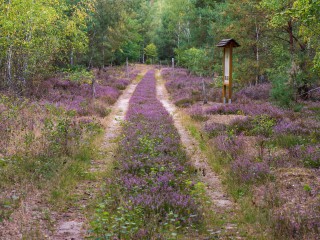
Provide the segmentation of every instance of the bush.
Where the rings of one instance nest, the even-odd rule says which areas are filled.
[[[294,99],[293,90],[288,87],[285,82],[280,81],[278,82],[273,83],[273,88],[271,92],[271,95],[274,100],[281,106],[285,107],[289,107]]]
[[[233,129],[237,134],[242,133],[246,133],[250,132],[253,128],[252,118],[250,117],[241,117],[243,118],[238,117],[231,121],[229,128],[228,126],[229,129]]]
[[[250,131],[255,135],[262,135],[268,137],[273,133],[273,128],[276,123],[276,121],[268,115],[259,115],[255,117],[254,117],[253,121],[252,119],[253,129]]]
[[[255,159],[249,156],[241,155],[236,157],[231,166],[233,175],[240,181],[243,182],[249,182],[255,180],[261,179],[265,177],[269,174],[270,170],[270,169],[267,163],[263,162],[256,161]]]
[[[190,113],[191,118],[197,121],[207,121],[209,118],[204,112],[201,106],[194,106],[196,107],[192,107],[189,111],[189,115]]]
[[[209,63],[209,59],[205,50],[203,49],[198,49],[193,47],[187,50],[177,52],[178,54],[179,64],[182,66],[187,68],[193,73],[200,75],[200,74],[205,75],[209,74],[210,70],[209,72],[208,69],[210,65]]]
[[[320,168],[320,145],[312,146],[313,145],[306,146],[308,147],[301,145],[303,146],[297,146],[290,149],[289,154],[293,157],[300,160],[303,164],[305,167],[316,168]]]
[[[191,99],[187,98],[182,98],[182,99],[175,101],[175,105],[179,107],[185,108],[190,106],[195,102]]]
[[[258,85],[247,87],[241,90],[235,94],[237,101],[241,101],[241,99],[247,98],[255,100],[268,100],[270,96],[271,86],[270,84],[258,84]]]
[[[219,133],[220,132],[226,130],[226,126],[222,124],[214,123],[208,123],[204,125],[204,130],[209,136],[210,137],[214,137],[218,135]]]

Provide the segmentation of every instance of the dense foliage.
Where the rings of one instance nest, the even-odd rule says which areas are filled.
[[[154,41],[160,49],[159,58],[170,58],[174,56],[178,59],[178,64],[199,75],[203,74],[210,75],[214,72],[221,74],[221,51],[214,46],[223,38],[235,38],[242,46],[235,51],[234,66],[234,80],[242,86],[262,82],[271,81],[273,86],[272,97],[283,106],[290,106],[292,101],[300,97],[306,99],[310,97],[309,91],[319,85],[319,24],[315,22],[319,17],[319,1],[290,0],[280,1],[244,0],[239,1],[227,0],[222,1],[188,0],[170,1],[158,1],[160,14],[155,21],[158,27],[153,36]]]
[[[33,1],[10,0],[2,3],[0,24],[2,28],[0,58],[1,88],[10,88],[18,92],[34,82],[36,76],[40,76],[55,71],[59,68],[78,64],[89,68],[124,63],[128,57],[129,61],[155,63],[160,60],[164,63],[176,58],[178,64],[199,75],[211,75],[215,72],[221,75],[221,51],[214,46],[223,38],[234,38],[242,45],[235,53],[235,63],[234,80],[242,86],[265,81],[271,81],[273,85],[272,97],[281,104],[288,106],[299,97],[308,98],[310,90],[319,83],[320,63],[319,36],[319,1],[295,0],[276,1],[254,0],[243,0],[239,1],[229,0],[218,1],[198,0],[156,0],[152,1],[146,0],[112,1],[114,0],[76,1],[65,0]]]

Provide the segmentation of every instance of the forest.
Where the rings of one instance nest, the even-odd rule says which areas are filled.
[[[310,90],[316,87],[320,69],[319,62],[319,2],[306,0],[295,1],[291,0],[283,1],[198,1],[194,0],[160,1],[146,1],[140,0],[118,1],[107,0],[85,1],[13,1],[1,3],[1,24],[2,28],[1,41],[1,89],[10,89],[19,93],[25,92],[29,86],[36,85],[38,81],[55,72],[123,64],[127,57],[130,62],[157,63],[169,63],[174,56],[179,66],[188,68],[191,72],[208,76],[221,72],[221,52],[215,46],[222,38],[233,38],[239,41],[241,46],[235,57],[235,78],[241,87],[265,81],[272,82],[273,87],[272,96],[280,103],[288,106],[298,96],[308,98]]]
[[[262,239],[320,239],[320,0],[1,0],[0,8],[0,240],[31,239]],[[223,104],[224,69],[222,49],[217,46],[222,39],[234,39],[240,46],[233,49],[233,90],[232,103]]]

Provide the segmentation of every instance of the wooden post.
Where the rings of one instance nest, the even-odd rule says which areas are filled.
[[[222,78],[223,84],[223,102],[225,105],[226,101],[226,92],[225,77],[226,74],[225,69],[225,60],[224,60],[226,55],[226,51],[224,47],[223,62],[223,74]]]
[[[238,47],[240,46],[235,40],[231,39],[223,39],[223,40],[219,42],[218,47],[222,47],[224,48],[223,61],[223,103],[231,103],[232,101],[232,93],[233,79],[232,75],[233,67],[232,63],[233,57],[232,58],[233,51],[233,47]],[[228,89],[228,95],[227,92],[227,87]]]
[[[232,100],[231,101],[232,97],[232,79],[233,81],[232,77],[233,79],[232,74],[232,58],[233,60],[232,55],[233,51],[231,50],[233,50],[232,46],[230,46],[230,50],[228,51],[230,51],[229,66],[229,98],[228,103],[230,104]]]

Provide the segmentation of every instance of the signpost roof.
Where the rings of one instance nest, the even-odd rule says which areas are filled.
[[[224,47],[232,45],[230,46],[234,47],[238,47],[241,45],[239,44],[233,39],[224,39],[222,40],[215,46],[220,47]]]

